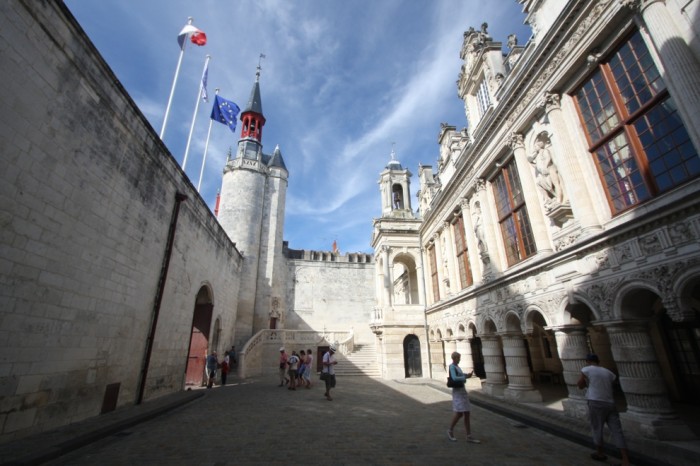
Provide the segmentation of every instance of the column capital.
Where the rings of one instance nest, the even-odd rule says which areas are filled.
[[[626,7],[639,12],[643,12],[646,8],[655,3],[659,3],[666,4],[666,0],[618,0],[622,7]]]
[[[522,133],[512,132],[507,142],[508,145],[512,150],[523,149],[525,148],[524,143],[524,137]]]
[[[553,91],[546,91],[542,96],[537,106],[544,108],[547,113],[553,110],[560,109],[561,107],[560,103],[561,99],[561,94]]]

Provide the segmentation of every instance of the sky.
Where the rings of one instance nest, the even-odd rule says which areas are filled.
[[[153,128],[160,134],[180,52],[176,37],[191,16],[194,26],[206,33],[207,45],[200,47],[187,43],[163,139],[175,159],[182,165],[197,102],[206,55],[210,55],[207,84],[210,101],[199,104],[184,172],[197,187],[207,138],[214,91],[244,109],[255,81],[256,66],[261,63],[260,89],[264,117],[263,152],[270,155],[278,144],[289,172],[284,238],[292,249],[330,251],[335,240],[341,253],[371,251],[372,220],[382,215],[378,177],[391,158],[392,148],[398,161],[411,171],[411,203],[417,209],[418,164],[437,166],[439,151],[437,140],[441,122],[460,128],[467,126],[463,102],[458,98],[456,83],[462,62],[459,57],[464,31],[487,22],[489,35],[506,45],[508,35],[515,33],[523,46],[531,34],[518,0],[63,0]],[[241,127],[240,120],[235,134],[225,125],[213,122],[199,195],[213,210],[229,148],[235,154]]]

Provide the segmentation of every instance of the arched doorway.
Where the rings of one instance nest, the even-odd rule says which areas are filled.
[[[471,347],[471,351],[474,371],[475,375],[481,379],[486,379],[486,374],[484,366],[484,358],[482,348],[482,343],[481,339],[477,334],[476,328],[474,324],[469,324],[469,333],[471,333],[471,338],[468,340]]]
[[[405,337],[403,344],[404,352],[405,378],[418,377],[422,377],[422,367],[420,341],[416,335],[409,335]]]
[[[196,386],[201,386],[206,383],[205,374],[205,368],[207,352],[209,344],[211,322],[212,318],[213,306],[211,297],[208,287],[202,286],[199,291],[196,298],[193,316],[191,335],[185,378],[185,385]]]

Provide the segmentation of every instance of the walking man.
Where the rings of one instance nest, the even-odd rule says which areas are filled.
[[[599,366],[599,357],[595,354],[589,354],[586,359],[588,365],[581,369],[581,375],[577,383],[579,390],[587,387],[586,394],[593,440],[597,451],[591,454],[591,458],[597,461],[604,461],[608,458],[603,452],[603,434],[604,424],[608,424],[615,446],[620,449],[623,466],[630,466],[628,452],[619,417],[613,398],[613,383],[616,379],[616,375],[608,369]]]

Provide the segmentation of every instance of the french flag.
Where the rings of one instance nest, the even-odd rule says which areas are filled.
[[[200,46],[205,46],[207,39],[205,33],[194,26],[190,24],[186,24],[180,32],[178,36],[178,43],[181,49],[184,47],[185,41],[188,35],[190,35],[190,39],[193,44]]]

